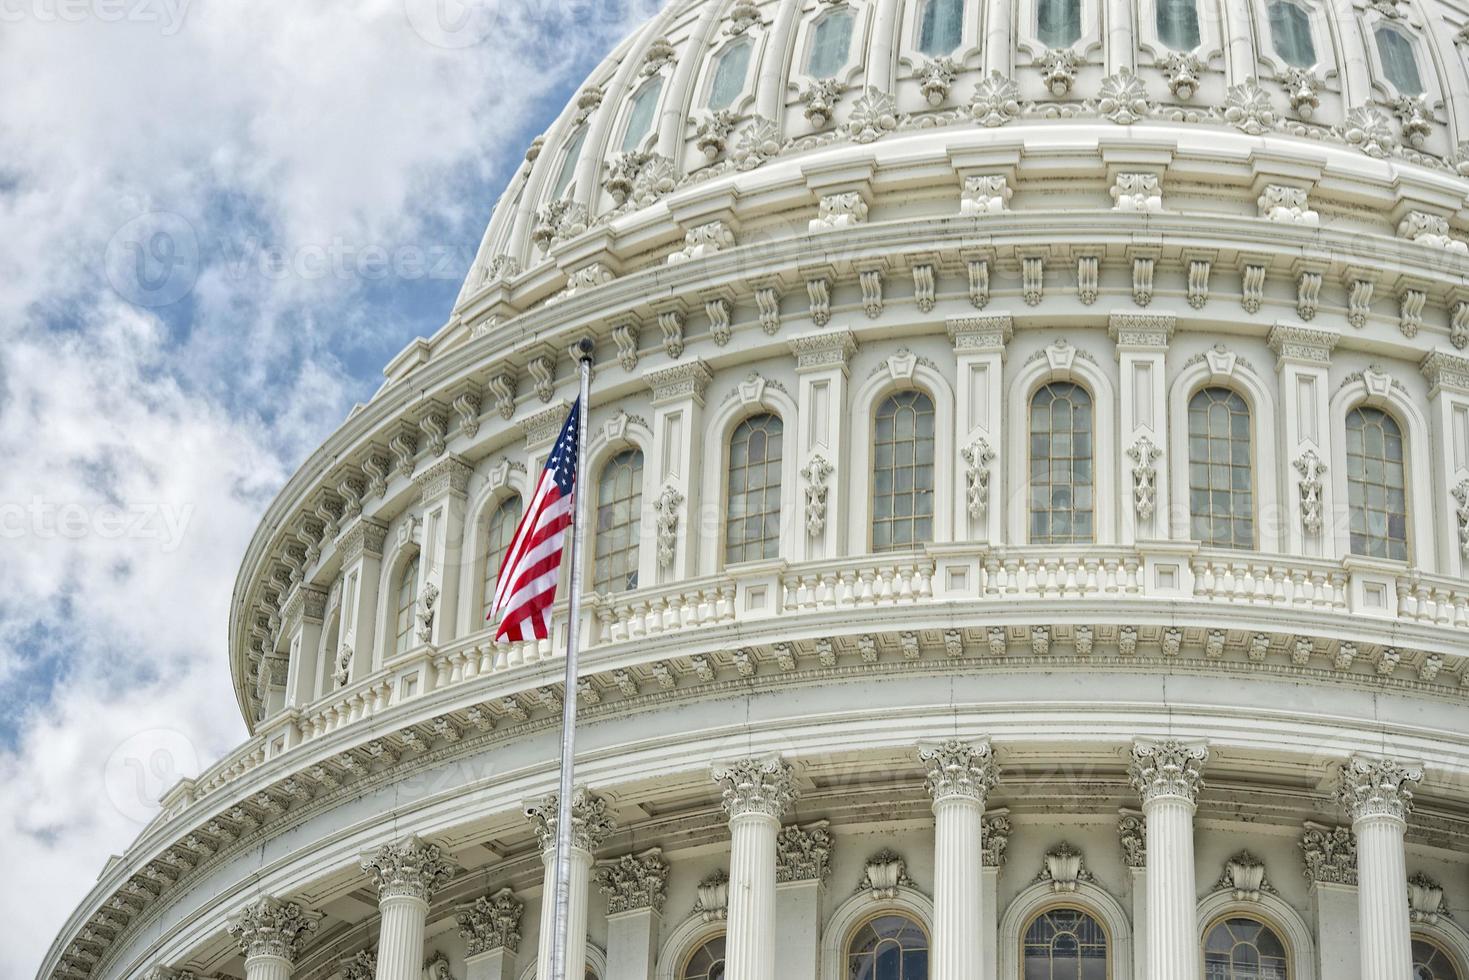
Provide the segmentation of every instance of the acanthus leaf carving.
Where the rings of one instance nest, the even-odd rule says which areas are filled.
[[[822,821],[804,826],[788,825],[781,828],[777,840],[777,881],[782,882],[809,881],[824,881],[830,873],[830,859],[833,842],[826,822]]]
[[[961,455],[966,464],[966,474],[967,492],[966,498],[967,510],[973,520],[982,520],[988,512],[991,470],[990,465],[996,455],[986,439],[980,438],[961,450]]]
[[[914,74],[919,81],[921,92],[929,105],[935,107],[941,105],[948,97],[954,81],[960,70],[960,66],[951,57],[927,58]]]
[[[1122,68],[1119,72],[1104,79],[1100,88],[1097,106],[1098,111],[1113,122],[1120,125],[1131,125],[1151,115],[1154,106],[1148,95],[1143,81],[1129,68]]]
[[[515,896],[511,889],[505,887],[491,896],[480,896],[475,902],[459,911],[456,916],[461,936],[466,943],[466,955],[472,956],[498,949],[504,949],[513,953],[518,951],[521,938],[521,921],[525,904]]]
[[[854,142],[860,144],[870,143],[897,129],[901,120],[894,95],[869,85],[854,102],[846,124],[847,135]]]
[[[1162,455],[1162,451],[1144,434],[1127,451],[1127,455],[1133,462],[1132,470],[1134,507],[1137,518],[1141,521],[1146,521],[1151,519],[1156,509],[1157,461]]]
[[[809,537],[821,538],[826,526],[828,486],[827,481],[833,471],[831,464],[821,455],[817,454],[812,456],[807,464],[800,472],[806,483],[804,490],[806,509],[806,527]]]
[[[1345,826],[1330,827],[1307,823],[1300,843],[1306,867],[1305,875],[1312,881],[1356,886],[1358,872],[1355,836],[1350,828]]]
[[[685,500],[684,495],[672,486],[666,486],[654,502],[656,517],[657,559],[660,568],[667,568],[672,565],[676,554],[678,529],[680,518],[680,510]]]
[[[625,855],[597,868],[594,876],[597,887],[607,898],[608,914],[616,914],[637,909],[649,909],[661,913],[665,900],[665,891],[669,868],[660,848],[654,848],[637,855]]]
[[[1094,881],[1093,875],[1085,868],[1083,855],[1077,848],[1068,842],[1063,842],[1044,854],[1042,868],[1034,880],[1036,883],[1049,882],[1052,891],[1059,894],[1076,892],[1080,883]]]
[[[977,85],[969,104],[969,113],[976,123],[989,128],[1002,126],[1012,121],[1020,115],[1021,107],[1019,99],[1020,93],[1018,83],[993,69]]]

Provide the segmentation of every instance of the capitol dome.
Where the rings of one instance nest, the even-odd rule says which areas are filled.
[[[1439,0],[674,0],[596,69],[511,178],[447,324],[392,360],[382,389],[305,462],[267,512],[239,571],[229,627],[230,667],[250,740],[164,797],[162,812],[81,904],[45,959],[42,980],[532,980],[548,958],[547,870],[568,621],[563,594],[551,642],[496,646],[485,619],[498,561],[576,391],[576,349],[593,344],[586,546],[571,975],[604,980],[1469,980],[1469,156],[1469,8]]]

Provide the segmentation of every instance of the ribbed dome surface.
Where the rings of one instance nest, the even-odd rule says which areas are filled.
[[[1258,137],[1332,142],[1370,154],[1451,172],[1465,169],[1466,69],[1462,51],[1469,14],[1450,3],[1389,0],[1332,5],[1306,0],[772,0],[674,0],[598,67],[543,137],[535,142],[496,210],[463,297],[496,279],[510,278],[540,261],[545,248],[694,184],[756,170],[770,161],[840,144],[901,138],[910,131],[992,129],[1097,121],[1141,127],[1178,124],[1230,128]]]

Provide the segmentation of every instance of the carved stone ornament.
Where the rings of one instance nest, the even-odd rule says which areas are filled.
[[[432,582],[426,582],[418,597],[416,618],[418,625],[416,633],[419,643],[428,644],[432,640],[435,611],[435,606],[440,593],[438,587]]]
[[[693,911],[700,915],[707,924],[727,919],[729,895],[729,875],[721,870],[708,875],[697,887],[697,898]]]
[[[1393,105],[1393,109],[1400,122],[1402,140],[1415,148],[1421,148],[1432,131],[1432,115],[1425,95],[1411,96],[1398,96]]]
[[[722,109],[710,113],[701,119],[696,130],[695,141],[697,147],[710,162],[716,159],[727,149],[729,139],[740,118],[730,110]]]
[[[1333,130],[1341,139],[1370,156],[1377,158],[1391,157],[1398,147],[1398,139],[1388,118],[1375,106],[1365,105],[1353,108],[1349,111],[1343,123]]]
[[[1357,857],[1355,836],[1350,828],[1345,826],[1329,827],[1307,823],[1300,842],[1308,879],[1315,882],[1349,885],[1357,885]]]
[[[1171,739],[1162,741],[1140,740],[1134,743],[1129,773],[1133,786],[1140,794],[1145,805],[1155,800],[1169,797],[1182,799],[1192,804],[1203,785],[1202,768],[1209,756],[1208,748],[1201,743],[1186,743]]]
[[[1118,173],[1109,193],[1114,201],[1114,210],[1124,212],[1159,212],[1163,211],[1160,182],[1157,174],[1145,173]]]
[[[732,153],[732,158],[737,168],[742,171],[748,171],[756,168],[779,153],[781,149],[781,143],[778,126],[773,120],[757,115],[751,118],[748,124],[740,133]]]
[[[920,747],[919,758],[928,768],[924,784],[936,806],[943,802],[954,799],[966,800],[982,806],[989,792],[998,782],[999,771],[988,740],[972,743],[956,739],[949,739],[939,744]]]
[[[340,963],[342,980],[375,980],[377,966],[377,956],[374,951],[362,950]]]
[[[1170,52],[1158,62],[1167,80],[1168,87],[1175,97],[1182,101],[1188,101],[1196,92],[1205,66],[1194,54],[1187,52]]]
[[[1228,87],[1223,110],[1224,119],[1232,125],[1250,135],[1260,135],[1273,129],[1278,121],[1278,116],[1267,93],[1261,87],[1256,78],[1247,78],[1243,83]]]
[[[344,687],[349,681],[354,654],[352,648],[346,644],[342,644],[337,652],[334,664],[333,679],[337,687]]]
[[[1450,323],[1450,340],[1455,349],[1462,350],[1469,348],[1469,302],[1459,301],[1454,304],[1451,314]]]
[[[1035,878],[1035,882],[1049,882],[1052,891],[1056,893],[1071,893],[1077,890],[1079,883],[1094,881],[1093,875],[1085,869],[1083,856],[1081,852],[1068,842],[1063,842],[1045,854],[1041,871]]]
[[[751,27],[763,24],[756,0],[736,0],[729,13],[729,23],[725,29],[726,33],[733,36],[745,34]]]
[[[1309,208],[1306,189],[1273,184],[1265,186],[1257,202],[1260,216],[1269,221],[1310,226],[1314,227],[1319,225],[1319,214]]]
[[[1307,449],[1293,464],[1301,476],[1299,491],[1302,526],[1306,533],[1314,535],[1321,533],[1324,525],[1323,514],[1323,485],[1322,478],[1327,468],[1314,449]]]
[[[616,826],[605,801],[583,786],[573,788],[571,800],[572,847],[592,853],[614,832]],[[552,793],[539,800],[527,803],[522,810],[531,822],[543,850],[555,848],[559,815],[559,794]]]
[[[247,960],[257,957],[275,957],[294,962],[305,941],[317,928],[317,917],[308,913],[297,903],[265,897],[250,904],[232,918],[227,927],[227,932],[236,942]]]
[[[1232,857],[1227,861],[1220,879],[1216,884],[1216,888],[1231,890],[1233,898],[1237,901],[1259,902],[1263,892],[1275,892],[1266,879],[1266,871],[1264,863],[1248,851],[1242,851]]]
[[[728,764],[714,766],[712,773],[713,780],[723,787],[722,799],[724,808],[731,820],[750,815],[755,815],[779,819],[790,808],[796,797],[792,767],[777,756],[739,760]]]
[[[664,488],[654,503],[656,518],[657,559],[660,568],[667,568],[672,565],[676,554],[680,510],[684,502],[684,495],[671,485]]]
[[[807,465],[799,472],[806,483],[804,490],[806,509],[806,527],[808,535],[814,538],[821,538],[826,526],[828,488],[826,483],[833,471],[833,466],[818,454],[813,456]]]
[[[868,214],[868,204],[858,192],[845,192],[822,196],[819,203],[818,217],[809,222],[808,231],[815,232],[851,227],[865,222]]]
[[[639,909],[649,909],[661,913],[665,900],[665,889],[669,868],[658,847],[638,855],[625,855],[608,864],[597,867],[593,876],[597,887],[607,898],[608,915]]]
[[[920,85],[920,90],[929,105],[935,107],[939,106],[947,99],[954,81],[961,68],[953,59],[946,57],[926,59],[914,74]]]
[[[458,911],[456,917],[461,935],[466,945],[466,955],[472,956],[498,949],[504,949],[513,953],[518,951],[521,938],[521,922],[525,904],[508,888],[503,888],[492,896],[481,896],[472,904]]]
[[[846,124],[847,135],[854,142],[861,144],[870,143],[897,129],[900,120],[894,95],[869,85],[854,102]]]
[[[421,974],[422,980],[457,980],[452,975],[449,960],[442,951],[435,951],[432,957],[425,963]]]
[[[1457,255],[1469,256],[1469,244],[1450,236],[1448,220],[1442,216],[1415,210],[1408,212],[1399,223],[1397,230],[1398,237],[1437,249],[1441,249]]]
[[[1150,520],[1156,509],[1157,460],[1162,456],[1162,452],[1145,434],[1127,451],[1127,455],[1133,462],[1132,468],[1134,507],[1137,518],[1141,521]]]
[[[380,900],[405,897],[427,902],[440,887],[449,881],[453,873],[453,867],[442,855],[440,847],[414,836],[387,844],[364,856],[361,861],[362,869],[371,873],[376,880]]]
[[[800,99],[805,105],[804,115],[814,129],[822,129],[829,123],[835,111],[836,106],[844,90],[844,85],[840,80],[832,78],[814,80],[801,92]]]
[[[868,859],[864,867],[864,875],[857,887],[858,892],[868,892],[874,900],[891,900],[897,897],[900,888],[912,887],[913,883],[906,873],[906,865],[904,859],[892,850],[884,849]]]
[[[1130,125],[1148,117],[1153,110],[1153,104],[1149,98],[1143,81],[1128,68],[1122,68],[1119,72],[1104,79],[1101,85],[1097,107],[1101,114],[1119,125]]]
[[[968,217],[1006,212],[1013,192],[1004,174],[965,176],[960,211],[961,215]]]
[[[990,464],[995,458],[996,454],[985,439],[980,438],[960,451],[966,466],[966,505],[969,516],[975,520],[982,520],[987,513],[989,505],[989,490],[991,471]]]
[[[1354,821],[1381,818],[1405,820],[1412,808],[1413,786],[1424,778],[1422,769],[1390,759],[1354,756],[1342,767],[1338,791],[1338,799],[1343,808]]]
[[[1068,94],[1074,86],[1077,72],[1080,66],[1080,59],[1071,48],[1047,50],[1039,60],[1042,71],[1042,80],[1052,95],[1059,98]]]
[[[538,210],[531,236],[532,240],[541,251],[548,251],[552,245],[575,237],[585,232],[590,224],[586,206],[565,198],[548,203]]]
[[[1014,120],[1020,115],[1019,86],[1015,81],[992,69],[977,85],[969,104],[969,112],[974,121],[980,125],[991,128],[1002,126]]]
[[[1279,73],[1278,80],[1285,89],[1293,111],[1302,119],[1309,120],[1320,106],[1319,91],[1321,87],[1321,80],[1308,68],[1290,67]]]
[[[832,838],[827,825],[824,821],[804,826],[788,825],[782,828],[777,839],[777,881],[782,882],[811,881],[823,881],[829,876]]]
[[[1001,809],[985,815],[982,827],[982,866],[1000,868],[1004,866],[1012,827],[1008,809]]]
[[[1469,479],[1464,479],[1451,492],[1453,498],[1457,503],[1455,514],[1461,556],[1469,562]]]
[[[1410,914],[1411,921],[1416,924],[1437,925],[1441,918],[1450,916],[1444,900],[1443,887],[1439,882],[1420,871],[1408,879],[1408,887]]]
[[[1146,827],[1144,819],[1141,815],[1133,813],[1122,813],[1118,824],[1119,842],[1123,855],[1125,865],[1130,868],[1145,868],[1147,863],[1146,836]]]

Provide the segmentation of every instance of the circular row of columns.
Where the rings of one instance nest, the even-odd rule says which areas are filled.
[[[1130,779],[1140,795],[1146,828],[1147,980],[1201,980],[1193,818],[1209,752],[1204,742],[1137,740],[1131,748]],[[981,975],[982,831],[986,798],[1000,774],[988,740],[952,740],[919,747],[935,819],[934,898],[929,977],[933,980],[970,980]],[[1342,769],[1338,799],[1351,818],[1357,846],[1361,980],[1400,980],[1411,975],[1411,923],[1407,897],[1404,838],[1414,787],[1422,778],[1421,768],[1385,758],[1352,757]],[[726,961],[729,980],[775,980],[777,853],[781,821],[797,798],[791,764],[773,755],[714,766],[731,832]],[[411,837],[384,846],[364,857],[362,866],[377,878],[381,920],[374,980],[417,980],[422,975],[429,899],[454,873],[436,845]],[[316,928],[317,916],[294,903],[264,897],[233,917],[229,929],[245,955],[245,980],[290,980],[295,955]],[[594,853],[615,828],[604,801],[584,788],[575,789],[567,977],[577,980],[585,974],[587,913]],[[554,795],[524,808],[539,834],[548,881],[554,868],[557,802]],[[538,964],[550,962],[554,888],[543,888]]]

